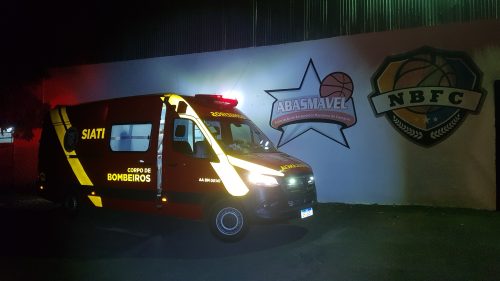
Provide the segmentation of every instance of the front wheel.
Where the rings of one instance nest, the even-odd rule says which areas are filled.
[[[246,234],[248,230],[248,222],[247,217],[242,207],[236,203],[228,201],[224,201],[215,205],[212,209],[209,220],[209,225],[212,232],[217,238],[225,242],[233,242],[241,240]]]
[[[65,214],[71,217],[75,217],[79,212],[81,208],[80,203],[78,196],[74,193],[73,192],[69,192],[64,196],[62,204],[62,208]]]

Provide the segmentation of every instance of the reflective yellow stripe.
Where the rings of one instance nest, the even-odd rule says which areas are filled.
[[[215,163],[211,162],[211,164],[217,174],[220,178],[224,185],[224,186],[229,193],[234,196],[243,196],[247,194],[249,190],[244,182],[236,171],[232,165],[230,165],[228,161],[222,161],[222,159],[219,163]]]
[[[172,94],[167,95],[169,104],[173,105],[177,107],[181,100],[187,104],[186,114],[179,114],[179,116],[193,120],[202,132],[205,137],[219,159],[219,163],[215,163],[211,162],[211,164],[217,174],[221,180],[224,186],[229,193],[234,196],[244,196],[250,191],[235,169],[224,152],[206,126],[201,120],[194,110],[185,99],[178,95]]]
[[[88,195],[88,197],[94,205],[94,206],[99,207],[103,207],[102,202],[102,200],[100,196]]]
[[[50,114],[52,123],[54,127],[62,149],[64,152],[68,161],[68,162],[81,185],[89,186],[93,186],[92,182],[86,173],[79,159],[78,159],[75,151],[68,152],[64,147],[64,138],[67,128],[71,128],[71,124],[67,115],[65,106],[51,110]]]
[[[265,175],[269,175],[282,177],[285,175],[281,172],[258,164],[253,163],[240,159],[236,158],[232,156],[228,155],[228,159],[231,164],[237,167],[239,167],[248,171],[256,173]]]

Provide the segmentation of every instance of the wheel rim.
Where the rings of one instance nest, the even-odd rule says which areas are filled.
[[[230,236],[238,234],[242,230],[244,223],[243,214],[238,209],[231,207],[226,207],[218,211],[216,218],[216,226],[219,232],[224,235]]]
[[[66,201],[66,208],[71,211],[73,211],[77,209],[78,205],[77,198],[76,200],[75,196],[69,196]]]

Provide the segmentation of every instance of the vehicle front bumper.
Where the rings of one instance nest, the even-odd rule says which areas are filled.
[[[300,211],[312,207],[314,208],[317,202],[317,197],[314,185],[304,189],[291,192],[284,187],[264,188],[255,188],[249,193],[244,201],[245,207],[247,211],[253,219],[266,221],[273,220],[278,220],[300,218]]]

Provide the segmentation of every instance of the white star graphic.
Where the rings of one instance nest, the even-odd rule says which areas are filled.
[[[279,129],[282,133],[277,145],[278,147],[282,146],[310,130],[314,131],[344,146],[350,148],[343,132],[344,127],[343,125],[329,122],[323,122],[316,120],[307,120],[307,122],[302,121],[298,123],[293,123],[280,127]],[[298,88],[294,88],[271,90],[266,90],[267,93],[275,99],[275,103],[280,100],[291,99],[305,97],[315,96],[319,97],[319,92],[321,81],[316,69],[313,63],[312,59],[310,59],[299,87]],[[353,104],[352,98],[346,101],[346,105],[351,108],[355,118],[354,104]]]

